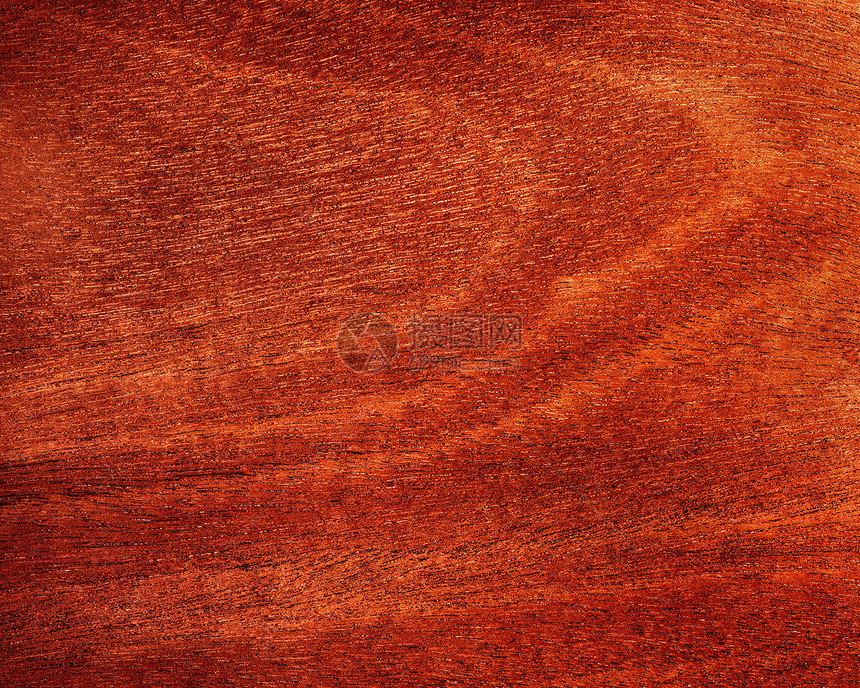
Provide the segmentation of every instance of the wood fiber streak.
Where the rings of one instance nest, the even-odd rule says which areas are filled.
[[[261,0],[103,3],[24,0],[0,5],[0,454],[0,684],[7,686],[291,686],[420,687],[856,686],[860,680],[860,228],[860,17],[856,4],[811,1],[427,2]],[[523,323],[520,367],[410,370],[410,317],[419,314],[521,314]],[[350,315],[381,314],[396,330],[400,345],[390,367],[371,374],[353,372],[338,356],[338,334]]]

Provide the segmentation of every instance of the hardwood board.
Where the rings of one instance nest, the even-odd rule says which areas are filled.
[[[0,684],[12,686],[801,686],[857,686],[860,627],[858,484],[860,345],[858,208],[860,15],[855,4],[812,2],[321,2],[109,3],[4,2],[0,11],[0,352],[3,395],[0,476]]]

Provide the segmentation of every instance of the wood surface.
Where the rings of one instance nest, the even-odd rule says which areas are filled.
[[[309,2],[262,0],[166,3],[23,0],[0,8],[0,419],[0,684],[7,686],[325,686],[447,688],[529,686],[860,686],[860,422],[860,207],[860,8],[845,2],[572,2]],[[489,324],[461,364],[414,367],[417,315],[449,323],[466,315],[521,317],[521,342],[488,347]],[[481,367],[479,357],[500,353],[517,357],[514,366]],[[377,329],[344,331],[344,324],[371,312]]]

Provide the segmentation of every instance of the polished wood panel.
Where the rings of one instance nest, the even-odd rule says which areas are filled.
[[[854,4],[814,2],[321,2],[109,3],[5,2],[0,13],[0,377],[2,384],[0,491],[0,641],[6,686],[78,686],[849,686],[858,684],[860,284],[858,226],[860,15]]]

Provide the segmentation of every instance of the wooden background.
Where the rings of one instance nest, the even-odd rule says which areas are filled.
[[[857,686],[860,642],[860,422],[860,251],[857,192],[860,169],[860,13],[853,2],[476,2],[62,2],[4,1],[0,13],[0,377],[2,381],[0,491],[0,684],[11,686],[406,686],[426,688],[537,686]],[[408,370],[408,317],[419,312],[523,315],[521,366],[507,370]],[[356,374],[338,358],[337,335],[349,315],[383,314],[401,337],[397,356],[383,372]]]

